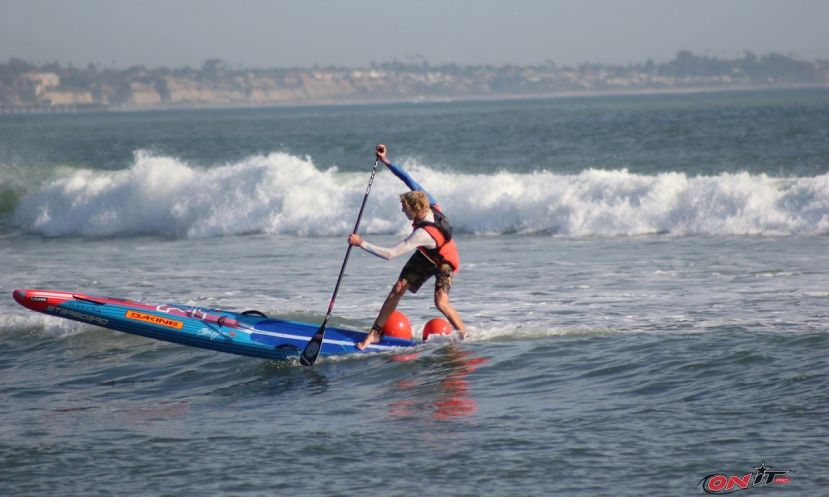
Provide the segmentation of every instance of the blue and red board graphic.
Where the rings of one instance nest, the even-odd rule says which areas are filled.
[[[247,314],[175,304],[149,304],[128,300],[49,290],[20,289],[13,292],[13,296],[18,303],[34,311],[150,338],[223,352],[268,359],[282,360],[296,358],[320,326],[315,324],[270,318],[259,314]],[[328,327],[321,351],[322,356],[340,355],[361,352],[354,345],[365,337],[366,332]],[[387,336],[381,342],[368,346],[365,352],[378,352],[417,345],[412,341]]]

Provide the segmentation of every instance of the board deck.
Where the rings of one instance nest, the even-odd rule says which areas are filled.
[[[296,359],[310,339],[320,329],[318,324],[272,318],[253,312],[241,313],[176,304],[148,304],[129,300],[59,291],[20,289],[13,292],[14,299],[23,306],[35,311],[127,333],[189,346],[246,356],[277,360]],[[356,353],[379,352],[417,345],[414,341],[385,336],[379,343],[370,345],[362,352],[355,345],[366,336],[366,332],[326,326],[326,332],[321,351],[321,357]]]

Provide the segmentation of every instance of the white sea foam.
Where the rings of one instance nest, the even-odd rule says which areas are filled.
[[[509,233],[612,237],[650,234],[691,235],[819,235],[829,233],[829,175],[797,178],[774,178],[764,174],[734,173],[692,177],[677,172],[654,175],[633,174],[625,170],[587,170],[573,176],[540,171],[532,174],[460,174],[432,169],[415,163],[405,163],[412,175],[436,196],[460,232],[491,235]],[[133,166],[121,171],[70,170],[24,197],[16,207],[13,223],[24,230],[49,236],[124,236],[144,234],[196,238],[255,233],[321,236],[338,236],[351,230],[369,173],[341,173],[335,169],[319,170],[310,160],[282,153],[250,157],[237,163],[206,169],[173,158],[137,152]],[[403,233],[408,229],[396,199],[405,187],[386,170],[379,173],[360,228],[365,233]]]
[[[44,332],[51,336],[61,337],[72,336],[91,329],[95,329],[95,327],[89,324],[69,320],[47,315],[29,312],[20,308],[16,308],[11,312],[6,314],[0,321],[0,336],[7,334],[35,333]]]

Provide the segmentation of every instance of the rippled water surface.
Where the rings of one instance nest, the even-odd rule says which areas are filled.
[[[0,257],[5,273],[0,307],[0,493],[17,496],[138,495],[356,495],[705,495],[699,480],[714,473],[742,476],[761,464],[789,472],[790,483],[752,492],[779,495],[824,495],[828,486],[829,350],[829,101],[825,92],[762,93],[320,108],[131,113],[64,116],[0,116]],[[385,140],[399,161],[440,200],[456,227],[463,262],[451,296],[473,333],[468,341],[438,340],[398,354],[321,359],[314,368],[222,354],[159,342],[30,312],[11,300],[14,288],[41,288],[235,310],[258,309],[270,315],[316,323],[323,320],[370,170],[373,143]],[[352,254],[331,322],[368,329],[404,260],[385,261],[358,250]],[[399,182],[382,171],[372,191],[360,231],[371,241],[390,246],[409,230],[398,209]],[[428,290],[402,300],[416,334],[437,313]]]

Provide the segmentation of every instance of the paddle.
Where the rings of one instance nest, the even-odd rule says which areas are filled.
[[[301,364],[305,366],[310,366],[314,364],[319,355],[324,337],[327,322],[331,314],[334,304],[344,273],[351,250],[353,246],[349,244],[336,284],[325,318],[321,326],[305,347],[300,357]],[[373,182],[379,160],[375,160],[371,175],[352,234],[356,234],[358,230],[364,210]]]

